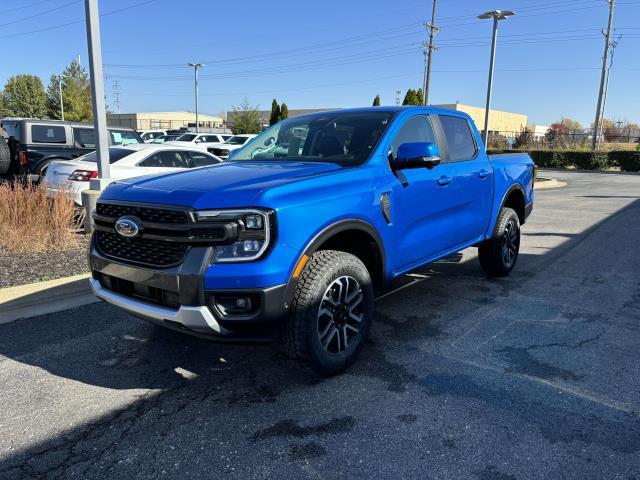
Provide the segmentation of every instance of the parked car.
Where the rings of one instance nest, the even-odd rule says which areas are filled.
[[[50,162],[72,160],[95,150],[96,141],[93,124],[53,120],[23,119],[5,119],[0,120],[0,127],[4,128],[9,138],[9,144],[12,149],[12,169],[16,174],[28,177],[33,181],[39,181]],[[140,136],[132,129],[120,127],[108,127],[108,137],[109,145],[125,145],[142,143]]]
[[[177,140],[182,134],[177,135],[173,135],[167,134],[166,135],[162,135],[155,138],[155,139],[148,143],[158,144],[162,144],[163,143]]]
[[[134,145],[109,147],[110,177],[117,180],[125,179],[154,174],[162,174],[197,167],[217,165],[223,161],[219,158],[193,147],[184,147],[164,145],[138,144]],[[96,151],[72,161],[58,162],[51,162],[45,173],[44,181],[46,185],[48,195],[54,197],[60,189],[72,193],[75,202],[78,206],[82,206],[81,192],[89,188],[89,179],[96,178],[98,173]]]
[[[226,140],[222,134],[200,133],[188,132],[183,134],[170,143],[196,146],[204,150],[220,145]]]
[[[250,140],[257,136],[252,134],[241,134],[232,136],[221,145],[217,146],[208,147],[207,150],[220,158],[225,159],[229,158],[230,154],[236,150],[241,148]]]
[[[150,143],[155,139],[168,133],[164,130],[157,129],[153,129],[151,130],[145,130],[138,132],[140,136],[145,143]]]
[[[163,327],[223,342],[265,342],[278,338],[284,353],[324,374],[336,374],[354,362],[366,342],[373,318],[374,296],[391,287],[393,280],[419,267],[469,247],[478,247],[480,265],[488,276],[507,276],[516,264],[521,238],[520,228],[533,209],[533,163],[527,153],[487,155],[475,125],[466,113],[434,107],[372,107],[321,112],[289,118],[266,130],[237,152],[232,161],[218,166],[111,184],[99,197],[94,218],[96,227],[90,246],[91,287],[98,297]]]

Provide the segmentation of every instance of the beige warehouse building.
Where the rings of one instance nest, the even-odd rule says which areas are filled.
[[[489,117],[489,131],[493,132],[518,133],[526,127],[528,118],[527,115],[491,109]],[[456,103],[454,104],[433,105],[435,106],[460,111],[468,114],[473,120],[479,131],[484,131],[484,126],[485,108]]]
[[[195,127],[196,120],[194,112],[180,111],[175,112],[147,112],[108,114],[108,121],[109,125],[128,127],[138,130],[161,129],[165,130]],[[224,122],[223,118],[204,114],[199,114],[199,122],[201,127],[206,128],[219,128],[223,126]]]

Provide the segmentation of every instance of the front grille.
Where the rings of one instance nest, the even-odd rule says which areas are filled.
[[[107,256],[133,263],[166,268],[180,264],[183,260],[189,248],[187,244],[139,238],[125,238],[115,233],[98,230],[95,232],[96,238],[96,244],[101,253]]]
[[[96,275],[102,287],[111,291],[130,297],[172,309],[178,309],[180,306],[178,293],[155,287],[148,286],[141,283],[135,283],[131,281],[108,275],[96,272]]]
[[[144,222],[179,224],[189,222],[189,217],[185,210],[172,209],[116,204],[99,202],[96,206],[96,213],[101,216],[118,218],[124,215],[132,215],[137,217]]]

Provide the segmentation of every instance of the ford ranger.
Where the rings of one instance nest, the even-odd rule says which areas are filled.
[[[258,343],[278,339],[285,354],[321,373],[334,375],[349,366],[357,357],[366,342],[373,318],[374,298],[402,274],[471,246],[477,247],[480,265],[488,276],[505,276],[515,267],[520,245],[520,228],[533,208],[534,165],[526,152],[488,156],[473,121],[464,113],[431,107],[374,107],[320,112],[287,119],[266,130],[235,153],[226,164],[153,177],[119,181],[104,189],[93,216],[95,227],[89,251],[93,291],[100,298],[150,322],[171,329],[224,342]]]

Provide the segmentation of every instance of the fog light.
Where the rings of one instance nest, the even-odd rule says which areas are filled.
[[[260,249],[261,243],[260,241],[256,240],[248,240],[244,241],[243,246],[245,252],[256,252]]]

